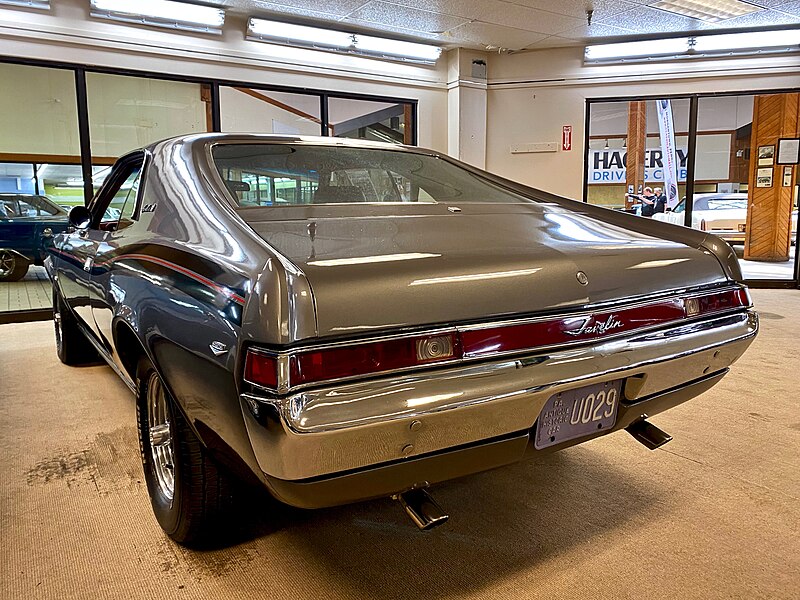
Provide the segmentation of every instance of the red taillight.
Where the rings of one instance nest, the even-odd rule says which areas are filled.
[[[252,349],[248,350],[245,362],[244,377],[247,382],[282,393],[304,385],[353,378],[470,359],[484,358],[548,347],[591,342],[617,335],[670,324],[701,315],[750,307],[752,303],[747,288],[738,287],[687,297],[662,300],[596,313],[575,314],[483,328],[458,327],[446,332],[364,342],[342,343],[319,348],[287,350],[281,353],[280,374],[278,358],[274,354]],[[288,360],[288,373],[283,365]]]
[[[277,389],[278,382],[277,361],[275,357],[251,350],[249,350],[246,357],[244,378],[248,382],[271,389]]]
[[[294,386],[327,380],[333,380],[431,364],[461,358],[462,354],[460,341],[455,333],[412,337],[344,346],[301,352],[290,357],[290,386]]]
[[[705,314],[737,308],[747,307],[751,305],[749,294],[746,288],[739,288],[731,290],[727,290],[698,297],[696,299],[698,303],[699,314]]]

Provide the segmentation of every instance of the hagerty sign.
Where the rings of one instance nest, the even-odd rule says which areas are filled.
[[[588,184],[603,184],[607,183],[626,184],[626,175],[627,153],[625,148],[619,149],[608,148],[599,150],[590,150],[588,165]],[[647,149],[645,153],[645,182],[664,182],[664,163],[661,149]],[[687,161],[687,151],[683,148],[677,148],[676,153],[678,161],[677,175],[680,182],[685,182],[687,171],[686,165]]]

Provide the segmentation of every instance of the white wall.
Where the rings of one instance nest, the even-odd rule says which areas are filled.
[[[245,20],[228,17],[222,36],[177,33],[155,28],[133,26],[89,17],[89,0],[57,0],[49,12],[0,9],[0,55],[90,65],[271,85],[286,86],[418,100],[419,144],[446,152],[448,120],[447,115],[446,60],[434,67],[415,65],[271,45],[244,39]]]
[[[487,169],[509,178],[555,193],[578,199],[582,197],[585,108],[587,99],[721,91],[742,91],[800,87],[800,61],[796,56],[750,59],[733,59],[675,64],[670,63],[642,66],[583,66],[583,48],[562,48],[509,55],[489,55],[487,151]],[[509,147],[513,144],[544,142],[560,142],[563,125],[573,125],[573,145],[570,151],[527,154],[510,154]],[[724,127],[714,122],[708,110],[703,113],[704,121],[709,120],[709,128],[732,129],[746,119],[747,109],[744,100],[741,106],[729,107],[736,120],[727,119]],[[682,126],[676,121],[676,130]],[[609,127],[619,127],[610,122]]]

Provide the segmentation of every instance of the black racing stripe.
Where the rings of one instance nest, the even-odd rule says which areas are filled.
[[[193,253],[176,248],[153,243],[141,243],[128,245],[103,255],[103,263],[118,260],[123,256],[129,254],[138,254],[147,255],[170,262],[179,267],[187,269],[205,278],[229,289],[240,296],[246,297],[246,290],[247,278],[234,273],[215,262]]]
[[[243,306],[228,295],[221,293],[216,289],[205,284],[195,278],[162,264],[155,263],[149,260],[142,260],[132,257],[121,255],[112,263],[106,262],[101,268],[105,270],[111,268],[134,271],[140,275],[145,274],[151,276],[155,281],[184,293],[217,312],[221,313],[234,324],[241,326]]]

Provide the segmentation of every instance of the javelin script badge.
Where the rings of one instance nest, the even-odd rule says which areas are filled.
[[[624,327],[624,324],[615,317],[612,313],[605,321],[596,321],[594,316],[585,317],[584,321],[580,328],[564,331],[570,335],[577,336],[585,334],[597,334],[602,335],[612,330]]]

